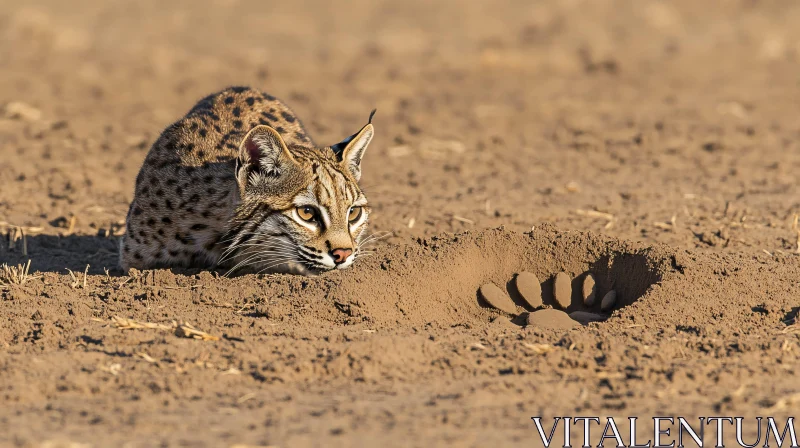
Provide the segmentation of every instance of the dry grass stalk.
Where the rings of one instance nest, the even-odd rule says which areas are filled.
[[[576,212],[579,215],[608,220],[610,221],[615,220],[615,216],[612,214],[598,211],[594,210],[587,210],[577,209]]]
[[[221,308],[234,309],[235,307],[234,305],[229,302],[219,303],[212,301],[204,301],[203,304],[208,305],[214,307]]]
[[[173,325],[169,325],[138,321],[133,319],[122,318],[114,315],[111,319],[113,324],[116,328],[124,330],[133,329],[156,329],[169,330],[175,327]]]
[[[579,215],[607,220],[607,222],[604,226],[604,229],[607,230],[611,228],[616,223],[617,219],[613,214],[602,212],[595,210],[588,210],[578,209],[574,212]]]
[[[602,380],[603,379],[624,379],[626,376],[622,373],[618,372],[614,372],[598,371],[600,372],[596,372],[597,378]]]
[[[79,282],[76,278],[72,270],[68,269],[67,270],[73,281],[72,281],[71,285],[70,285],[72,289],[74,289],[78,287],[80,283]]]
[[[120,372],[122,368],[121,364],[117,363],[112,363],[114,364],[110,364],[107,366],[100,366],[99,369],[103,371],[107,372],[115,376],[117,376],[119,372]]]
[[[158,363],[156,359],[152,358],[151,356],[144,352],[139,352],[135,354],[140,357],[144,360],[150,363],[156,364]]]
[[[22,244],[22,252],[24,256],[28,257],[27,235],[36,234],[41,232],[45,229],[41,227],[35,227],[19,226],[11,224],[5,221],[0,221],[0,228],[5,229],[8,241],[8,246],[9,250],[15,250],[17,241],[21,240]]]
[[[111,224],[109,229],[110,235],[117,236],[123,236],[126,232],[126,224],[124,220],[122,220]]]
[[[184,322],[176,326],[175,334],[180,337],[192,338],[193,339],[198,339],[206,341],[218,341],[220,338],[200,330],[196,328],[190,324]]]
[[[41,275],[30,275],[30,269],[31,259],[25,264],[21,264],[17,266],[9,266],[5,263],[0,266],[0,286],[7,285],[22,285],[28,281],[41,277]]]
[[[66,234],[70,236],[73,232],[76,224],[76,219],[77,219],[75,215],[72,215],[69,220],[67,229]]]
[[[250,392],[242,396],[238,399],[237,398],[237,403],[241,404],[247,401],[256,397],[258,393],[254,392]]]
[[[453,215],[453,219],[454,219],[460,222],[472,225],[476,224],[475,223],[474,221],[457,215]]]
[[[800,254],[800,230],[798,230],[797,233],[796,248],[795,252],[799,254]]]
[[[121,287],[133,279],[133,277],[127,277],[125,280],[120,283],[117,287],[117,289],[121,288]]]
[[[9,250],[16,250],[17,241],[18,241],[24,238],[24,234],[21,229],[22,228],[17,227],[13,227],[7,232],[8,240],[8,246]],[[23,243],[23,254],[27,253],[27,244]]]
[[[207,341],[218,341],[220,338],[200,330],[188,323],[180,323],[174,322],[170,325],[147,322],[143,322],[132,319],[124,318],[117,316],[113,316],[111,320],[113,325],[117,328],[122,330],[137,329],[146,329],[173,330],[177,336],[182,337]]]
[[[796,322],[790,325],[789,325],[782,330],[782,333],[787,334],[795,334],[800,333],[800,322]]]
[[[67,270],[72,279],[71,288],[74,289],[81,287],[86,290],[87,284],[88,270],[90,266],[87,263],[83,277],[83,281],[82,282],[77,278],[72,270],[68,269]]]
[[[236,311],[235,310],[235,314],[239,314],[240,315],[246,311],[252,309],[254,309],[256,304],[255,302],[245,302],[243,306]]]
[[[197,284],[199,285],[179,286],[163,286],[164,289],[178,290],[195,289],[201,288],[205,287],[205,285],[201,285]]]
[[[13,231],[14,229],[18,229],[25,232],[30,235],[36,234],[40,233],[44,231],[44,227],[32,226],[21,226],[15,225],[5,221],[0,221],[0,228]]]
[[[676,220],[677,216],[673,215],[671,218],[670,222],[654,222],[653,225],[658,228],[664,230],[674,231],[676,228]]]
[[[768,410],[772,412],[787,409],[796,408],[799,403],[800,405],[800,393],[795,393],[780,399],[770,408]]]
[[[531,350],[538,355],[543,355],[550,352],[555,350],[556,348],[555,346],[548,344],[538,344],[522,343],[523,346]]]
[[[800,214],[795,213],[793,216],[791,230],[796,233],[797,238],[796,239],[796,246],[795,253],[800,254]]]

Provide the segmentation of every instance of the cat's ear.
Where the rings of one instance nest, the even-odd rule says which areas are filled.
[[[368,124],[363,127],[358,133],[352,135],[343,141],[332,146],[331,148],[341,162],[352,174],[358,182],[361,176],[361,161],[366,150],[374,135],[374,128],[371,121],[376,111],[374,110],[370,113]]]
[[[250,130],[240,144],[239,153],[237,158],[236,177],[242,193],[248,185],[253,185],[261,182],[279,178],[296,163],[279,133],[269,126],[259,125]]]

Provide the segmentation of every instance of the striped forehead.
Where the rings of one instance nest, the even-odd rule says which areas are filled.
[[[312,188],[320,206],[324,206],[330,208],[337,208],[348,207],[356,198],[357,192],[355,187],[351,181],[339,169],[323,164],[319,164],[315,166],[314,179],[310,186]],[[339,207],[331,207],[335,205],[339,205]]]
[[[336,214],[348,208],[361,197],[358,187],[338,169],[321,163],[314,163],[312,167],[312,178],[307,188],[295,197],[295,206],[312,205],[318,208],[324,208]]]

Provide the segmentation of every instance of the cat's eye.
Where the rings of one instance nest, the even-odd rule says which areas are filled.
[[[350,223],[354,223],[360,219],[363,212],[363,211],[362,207],[358,206],[354,206],[356,207],[351,207],[349,212],[348,215],[348,219]]]
[[[309,206],[304,206],[302,207],[297,207],[296,211],[299,217],[304,221],[311,222],[315,221],[317,214],[316,208]]]

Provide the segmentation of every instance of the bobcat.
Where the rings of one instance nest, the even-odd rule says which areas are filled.
[[[120,264],[124,270],[172,267],[221,268],[237,273],[294,273],[308,275],[349,267],[360,254],[359,248],[367,228],[370,207],[358,184],[361,174],[361,159],[374,134],[371,112],[368,122],[361,130],[333,146],[317,147],[292,111],[275,97],[247,87],[232,87],[204,98],[180,120],[166,128],[151,148],[137,177],[134,197],[127,215],[127,231],[121,243]]]

